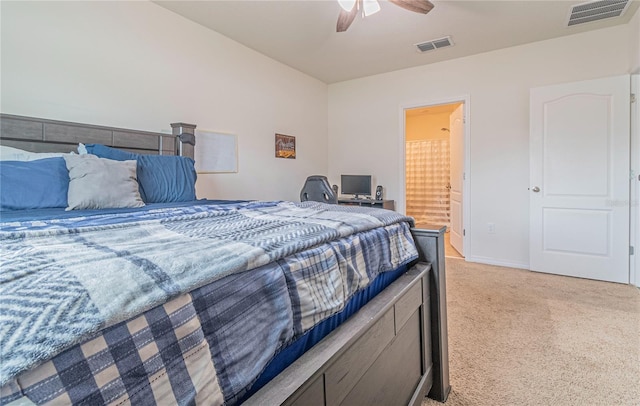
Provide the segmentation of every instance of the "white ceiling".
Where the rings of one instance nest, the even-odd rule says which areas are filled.
[[[640,0],[634,0],[622,17],[567,27],[569,9],[584,0],[485,1],[431,0],[436,7],[427,15],[414,13],[382,0],[380,13],[364,18],[358,16],[346,33],[336,33],[336,22],[340,9],[335,0],[221,1],[160,0],[155,3],[283,63],[329,84],[337,82],[466,56],[517,45],[628,23],[640,5]],[[414,44],[442,37],[451,35],[454,46],[424,53],[417,52]]]

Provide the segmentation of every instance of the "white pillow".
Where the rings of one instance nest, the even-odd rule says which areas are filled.
[[[97,157],[93,155],[71,155],[67,154],[64,158],[69,173],[68,206],[65,210],[86,209],[103,209],[110,208],[143,207],[144,203],[141,198],[136,175],[137,162],[133,160],[123,161],[116,161]]]
[[[36,153],[15,148],[7,146],[0,145],[0,160],[5,161],[31,161],[55,157],[62,157],[70,154],[74,154],[73,152],[69,153]]]

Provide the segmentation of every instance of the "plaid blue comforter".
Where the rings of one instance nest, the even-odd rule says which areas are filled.
[[[163,403],[168,395],[173,403],[189,403],[199,399],[211,403],[232,403],[249,387],[269,361],[280,349],[326,318],[339,311],[353,294],[368,285],[380,272],[388,271],[417,258],[406,217],[390,211],[308,203],[268,202],[248,202],[143,210],[112,215],[0,223],[1,254],[0,273],[0,398],[7,402],[25,395],[38,404],[63,399],[73,403],[119,403],[123,398],[130,402],[141,393],[148,393],[135,403]],[[143,384],[126,376],[149,376]]]

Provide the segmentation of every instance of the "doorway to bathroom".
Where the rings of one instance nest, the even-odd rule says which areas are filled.
[[[418,107],[405,110],[405,188],[406,214],[414,218],[417,226],[426,225],[446,226],[447,230],[445,234],[445,255],[452,257],[464,257],[464,242],[463,211],[465,131],[464,102],[455,102],[446,104]]]

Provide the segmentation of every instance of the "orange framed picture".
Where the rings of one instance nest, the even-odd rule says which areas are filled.
[[[276,133],[275,136],[275,157],[279,158],[296,159],[296,152],[295,137]]]

